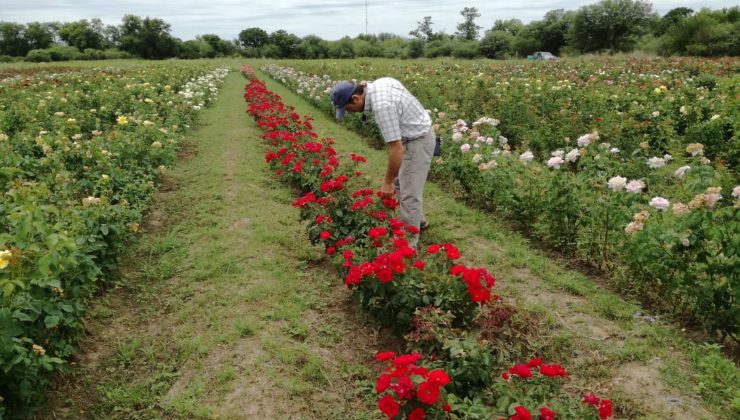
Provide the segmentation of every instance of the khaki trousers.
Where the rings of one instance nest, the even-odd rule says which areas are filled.
[[[398,177],[395,182],[395,189],[400,201],[400,220],[419,229],[421,222],[425,220],[423,209],[423,191],[430,167],[435,147],[435,133],[431,127],[428,132],[420,137],[409,139],[403,139],[404,154]],[[408,235],[409,246],[416,248],[418,243],[419,235]]]

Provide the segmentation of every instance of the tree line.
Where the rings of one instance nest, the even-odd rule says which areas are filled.
[[[163,19],[125,15],[120,25],[104,25],[100,19],[83,20],[65,23],[54,22],[21,24],[10,22],[0,22],[0,61],[11,61],[21,57],[29,61],[48,61],[138,57],[148,59],[181,58],[185,59],[230,56],[280,58],[339,58],[372,57],[407,58],[450,56],[465,58],[485,57],[499,59],[524,57],[536,51],[548,51],[554,54],[610,53],[640,51],[661,55],[740,56],[740,7],[694,10],[684,7],[675,8],[662,16],[653,11],[651,3],[639,0],[603,0],[572,11],[558,9],[547,12],[543,19],[524,24],[519,19],[497,20],[485,32],[477,22],[482,16],[476,7],[465,7],[460,11],[461,19],[454,34],[434,31],[432,16],[424,16],[405,37],[390,33],[365,34],[329,41],[314,35],[299,37],[282,29],[269,33],[261,28],[253,27],[242,30],[234,40],[225,40],[214,34],[199,35],[192,40],[183,41],[171,35],[171,26]]]

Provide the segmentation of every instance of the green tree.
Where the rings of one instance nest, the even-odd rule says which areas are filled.
[[[250,47],[253,48],[258,49],[267,44],[269,40],[269,36],[267,32],[261,28],[255,27],[251,27],[243,30],[239,33],[238,38],[242,46],[246,48]]]
[[[488,31],[481,41],[480,40],[479,50],[481,54],[488,58],[499,59],[507,58],[511,53],[514,37],[510,32],[499,30]]]
[[[644,33],[653,16],[651,4],[640,0],[603,0],[596,4],[582,7],[576,12],[568,38],[568,44],[582,52],[591,52],[605,50],[612,52],[622,51],[627,52],[633,49],[639,35]]]
[[[688,18],[694,14],[693,9],[682,7],[672,9],[661,18],[657,20],[654,25],[653,34],[656,36],[661,36],[667,32],[672,27],[681,24]]]
[[[213,57],[216,53],[208,42],[201,40],[189,40],[180,44],[178,50],[177,57],[184,59],[193,59],[209,57]]]
[[[69,45],[75,47],[80,51],[83,51],[88,48],[96,49],[100,49],[102,45],[103,37],[102,33],[97,32],[98,28],[85,19],[77,21],[63,24],[58,32],[60,38]]]
[[[666,54],[680,54],[706,56],[717,56],[726,55],[735,56],[740,55],[740,8],[734,8],[712,11],[708,9],[703,9],[695,15],[689,17],[669,28],[665,35],[661,39],[661,53]]]
[[[293,34],[281,29],[271,33],[269,37],[269,43],[276,46],[279,51],[279,58],[291,58],[295,57],[298,45],[301,43],[301,39]]]
[[[51,24],[47,23],[32,22],[27,24],[25,30],[23,31],[23,35],[28,45],[29,49],[47,49],[53,42],[55,33],[55,29]]]
[[[525,25],[518,19],[511,19],[507,20],[496,20],[490,32],[496,32],[496,31],[509,33],[511,35],[516,36],[520,31],[524,29]]]
[[[30,50],[27,39],[23,36],[24,26],[20,24],[9,22],[0,22],[0,55],[19,56],[25,56]]]
[[[465,7],[460,13],[464,18],[463,22],[459,23],[457,26],[456,36],[464,40],[474,41],[478,38],[481,27],[475,23],[475,19],[481,16],[477,8],[473,7]]]
[[[303,38],[298,48],[298,54],[301,58],[312,59],[320,59],[327,58],[329,47],[328,42],[315,35],[308,35]]]
[[[147,59],[161,59],[175,56],[177,41],[170,34],[170,25],[160,19],[147,17],[143,19],[134,15],[125,15],[120,26],[120,46],[122,50]]]
[[[235,53],[235,46],[231,42],[221,39],[218,35],[212,34],[205,34],[195,38],[201,40],[209,44],[213,52],[213,56],[229,56]]]
[[[426,42],[433,40],[435,36],[432,27],[433,24],[431,16],[425,16],[422,21],[417,21],[417,28],[409,32],[409,35]]]

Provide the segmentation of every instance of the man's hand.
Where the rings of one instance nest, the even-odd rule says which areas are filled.
[[[386,199],[391,198],[395,192],[394,183],[384,182],[380,189],[380,193],[382,198]]]

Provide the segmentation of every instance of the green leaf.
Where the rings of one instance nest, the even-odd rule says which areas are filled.
[[[52,328],[58,325],[60,320],[58,316],[50,315],[46,317],[44,321],[47,328]]]

